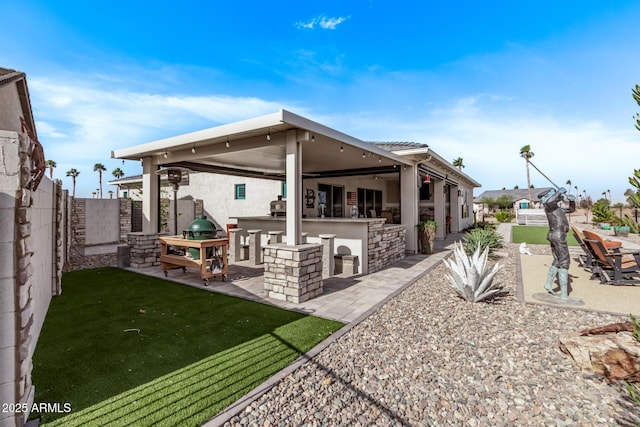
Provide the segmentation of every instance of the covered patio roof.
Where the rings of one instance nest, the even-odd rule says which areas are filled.
[[[286,133],[292,130],[306,133],[302,147],[302,177],[348,176],[392,172],[400,165],[409,165],[414,162],[404,156],[386,150],[371,143],[363,141],[283,109],[275,113],[130,147],[110,152],[112,158],[135,160],[151,157],[154,164],[165,167],[178,166],[196,171],[213,172],[270,179],[284,180],[286,176]],[[428,149],[422,148],[425,154]]]

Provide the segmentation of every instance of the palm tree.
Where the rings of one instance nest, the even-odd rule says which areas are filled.
[[[105,166],[104,165],[100,163],[96,163],[93,170],[98,172],[99,174],[99,198],[102,198],[102,172],[107,170]]]
[[[610,189],[607,189],[607,192],[609,196],[609,201],[612,202],[611,193]]]
[[[534,153],[531,150],[530,145],[524,145],[520,150],[520,156],[524,158],[526,162],[527,181],[528,191],[529,203],[533,203],[531,192],[531,188],[532,188],[530,180],[529,159],[533,157]]]
[[[72,168],[66,172],[66,176],[72,178],[73,188],[72,197],[75,198],[76,180],[76,179],[80,173],[79,171],[74,168]]]
[[[119,168],[117,168],[112,171],[113,176],[117,179],[123,178],[122,177],[126,174]],[[121,188],[119,183],[118,186],[118,196]],[[112,198],[112,194],[111,197],[109,198]]]
[[[53,170],[56,168],[57,164],[55,161],[51,160],[46,160],[45,163],[46,167],[49,168],[50,178],[53,178]]]
[[[566,185],[568,186],[568,194],[570,194],[571,188],[572,183],[570,179],[566,181]]]
[[[459,158],[454,159],[452,165],[453,163],[453,166],[458,168],[460,171],[466,166],[463,164],[463,160],[461,157],[457,157]]]
[[[117,168],[113,170],[112,173],[115,178],[118,179],[122,178],[125,174],[120,168]]]

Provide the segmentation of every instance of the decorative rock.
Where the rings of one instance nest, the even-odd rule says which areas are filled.
[[[616,425],[621,420],[640,421],[640,411],[630,412],[624,383],[612,383],[598,376],[582,374],[557,348],[558,337],[568,332],[622,320],[623,316],[591,312],[577,312],[573,309],[523,304],[516,299],[516,252],[519,245],[507,244],[504,251],[508,256],[499,261],[505,266],[496,276],[510,295],[487,304],[471,304],[456,297],[443,276],[444,266],[436,267],[339,338],[284,380],[254,401],[259,405],[270,405],[267,413],[261,411],[241,412],[224,425],[264,425],[268,415],[273,417],[272,425],[428,425],[432,426],[475,425],[507,426],[516,425]],[[322,383],[329,376],[334,380],[329,386]],[[320,420],[314,416],[319,410],[325,416]]]
[[[640,380],[640,345],[631,332],[619,332],[599,335],[582,336],[578,334],[570,334],[560,337],[560,349],[571,357],[583,372],[594,373],[610,379],[620,380],[635,376]]]

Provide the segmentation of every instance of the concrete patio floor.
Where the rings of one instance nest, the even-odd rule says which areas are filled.
[[[247,260],[229,265],[229,274],[226,282],[219,278],[210,279],[209,285],[205,286],[197,271],[188,268],[185,274],[181,269],[169,270],[166,279],[212,292],[216,292],[272,305],[304,313],[348,323],[353,321],[375,309],[424,275],[450,253],[453,242],[461,239],[462,233],[451,233],[446,239],[435,242],[435,255],[411,255],[383,270],[364,276],[360,275],[351,277],[333,276],[323,281],[324,291],[322,295],[306,302],[298,304],[267,298],[263,285],[263,266],[250,266]],[[165,279],[165,275],[160,267],[129,268],[126,270]]]

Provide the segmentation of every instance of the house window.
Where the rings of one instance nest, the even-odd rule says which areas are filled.
[[[238,200],[245,200],[246,198],[246,184],[236,184],[235,187],[235,199]]]
[[[370,189],[359,188],[357,189],[358,199],[358,207],[360,214],[365,216],[363,217],[373,217],[372,211],[375,211],[376,215],[374,216],[379,217],[382,209],[382,191]]]
[[[123,196],[125,199],[128,198],[128,191],[124,191],[123,194]]]
[[[281,194],[283,199],[286,199],[287,195],[287,191],[286,193],[287,188],[286,181],[282,181],[281,184]]]

